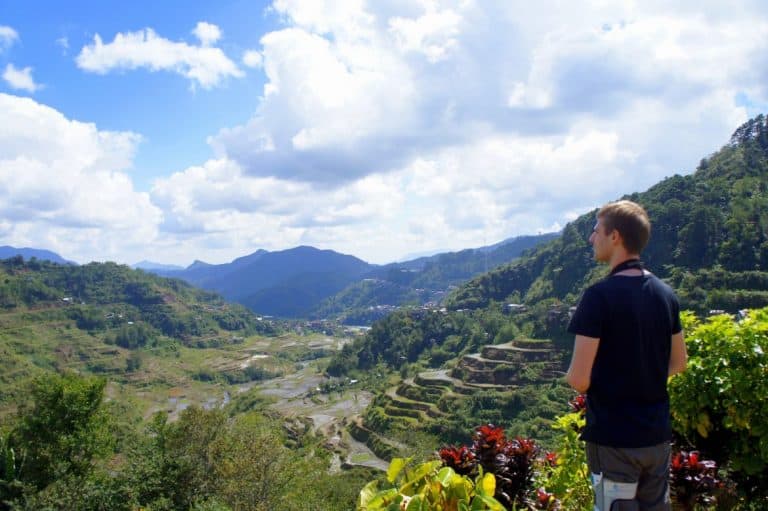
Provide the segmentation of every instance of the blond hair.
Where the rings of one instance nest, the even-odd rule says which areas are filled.
[[[651,227],[648,216],[643,207],[636,203],[628,200],[621,200],[607,204],[600,209],[597,216],[601,221],[607,235],[617,229],[621,237],[625,248],[629,253],[638,254],[645,248],[650,237]]]

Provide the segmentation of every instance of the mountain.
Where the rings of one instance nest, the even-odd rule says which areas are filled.
[[[644,192],[625,196],[647,208],[652,224],[651,241],[642,255],[647,267],[674,287],[680,299],[681,307],[705,315],[713,310],[734,313],[743,308],[759,308],[768,305],[768,119],[761,115],[738,128],[727,145],[701,162],[694,174],[667,178]],[[537,246],[516,260],[478,276],[459,286],[445,301],[447,311],[408,309],[394,313],[375,323],[368,334],[342,350],[329,365],[329,373],[342,374],[355,368],[364,370],[382,362],[399,369],[406,363],[419,363],[432,368],[457,355],[476,351],[489,342],[499,344],[524,336],[551,339],[561,348],[572,346],[572,336],[566,333],[569,307],[575,305],[585,287],[606,276],[607,268],[594,262],[589,240],[597,209],[583,215],[565,226],[560,237]],[[504,306],[511,303],[520,304],[513,310]]]
[[[17,256],[17,255],[22,257],[26,260],[33,258],[40,260],[48,261],[60,264],[68,264],[73,265],[77,263],[67,260],[52,251],[42,249],[28,248],[17,248],[10,246],[0,246],[0,259],[5,259]]]
[[[366,324],[391,311],[391,307],[407,304],[423,304],[429,302],[440,302],[451,288],[461,284],[475,276],[503,264],[508,263],[537,245],[559,237],[559,232],[539,235],[514,237],[490,246],[422,257],[413,260],[390,264],[374,269],[363,279],[353,283],[340,292],[321,303],[313,312],[313,316],[321,317],[340,316],[345,323]]]
[[[131,266],[134,269],[140,269],[148,271],[154,270],[167,271],[177,271],[185,269],[181,266],[169,264],[156,263],[151,261],[144,260]]]
[[[353,256],[307,246],[302,246],[291,249],[272,252],[261,250],[224,264],[214,265],[197,261],[182,271],[154,271],[161,275],[180,278],[196,286],[220,293],[227,299],[247,306],[258,313],[284,317],[304,317],[320,301],[338,292],[376,267]]]
[[[275,334],[278,328],[275,323],[258,317],[241,305],[227,303],[219,295],[195,288],[181,280],[164,278],[114,263],[91,263],[79,266],[11,258],[0,261],[0,358],[0,412],[22,401],[19,394],[23,380],[50,371],[71,371],[109,376],[111,380],[136,386],[144,391],[166,389],[192,380],[243,379],[258,374],[245,374],[236,361],[246,356],[240,350],[248,336]],[[167,393],[160,390],[152,401],[167,401]],[[207,356],[199,354],[202,349],[208,349]],[[142,363],[145,370],[138,370]]]
[[[768,118],[761,115],[740,126],[721,150],[702,160],[694,173],[686,176],[675,175],[642,192],[625,197],[644,205],[653,224],[651,239],[642,257],[652,272],[666,279],[676,288],[683,307],[702,312],[715,309],[733,312],[742,308],[768,306]],[[476,278],[455,292],[449,300],[449,306],[456,309],[485,307],[492,301],[507,301],[511,296],[530,305],[548,299],[574,304],[584,287],[605,275],[605,268],[595,265],[587,242],[597,211],[591,211],[566,226],[561,237],[536,249],[526,257]]]

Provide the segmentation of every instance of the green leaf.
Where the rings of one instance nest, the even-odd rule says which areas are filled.
[[[503,505],[493,497],[479,494],[473,500],[473,509],[488,509],[492,511],[506,511]],[[475,508],[475,502],[481,502],[484,507],[479,507]]]
[[[406,511],[429,511],[429,504],[423,496],[419,494],[412,496],[406,508]]]
[[[393,488],[381,491],[375,494],[368,502],[366,506],[362,506],[363,509],[372,510],[387,509],[392,502],[400,496],[397,490]]]
[[[389,483],[394,483],[397,477],[403,469],[412,458],[393,458],[387,470],[387,479]]]
[[[495,494],[496,485],[496,481],[493,474],[489,472],[484,475],[478,482],[476,489],[479,495],[492,496]]]
[[[439,471],[437,477],[438,480],[443,487],[446,488],[450,486],[453,479],[456,474],[454,470],[450,467],[445,467]]]
[[[436,470],[442,463],[441,461],[426,462],[418,466],[408,475],[406,483],[402,485],[400,491],[405,495],[410,495],[414,493],[416,488],[425,482],[425,477]]]
[[[360,491],[359,498],[359,507],[363,508],[367,507],[369,503],[376,494],[378,489],[377,486],[377,481],[371,481]]]

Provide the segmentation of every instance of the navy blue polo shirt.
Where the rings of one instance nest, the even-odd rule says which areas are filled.
[[[569,324],[568,331],[574,334],[601,339],[592,369],[590,386],[587,392],[587,409],[586,426],[582,434],[583,440],[613,447],[647,447],[671,440],[671,429],[667,383],[671,346],[671,336],[681,331],[678,300],[670,287],[652,274],[647,273],[642,276],[611,276],[586,290]]]

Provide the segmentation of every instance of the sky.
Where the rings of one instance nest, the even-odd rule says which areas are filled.
[[[741,123],[768,110],[768,3],[762,1],[675,1],[303,0],[189,2],[177,0],[123,2],[0,0],[0,245],[49,249],[79,263],[108,260],[129,264],[144,260],[185,266],[197,260],[220,264],[261,249],[273,251],[304,245],[351,254],[371,263],[388,263],[421,254],[483,246],[516,236],[556,231],[576,217],[625,194],[644,190],[666,177],[693,172],[700,160],[721,148]]]

